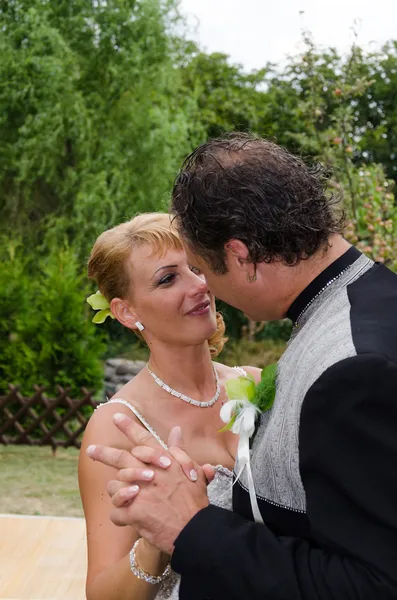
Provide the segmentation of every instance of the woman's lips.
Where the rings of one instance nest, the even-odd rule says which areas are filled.
[[[191,316],[199,316],[204,315],[209,313],[210,309],[210,303],[211,302],[207,301],[201,303],[197,305],[190,311],[187,314]]]

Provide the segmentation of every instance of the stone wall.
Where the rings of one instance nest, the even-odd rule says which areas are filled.
[[[104,388],[105,398],[109,398],[113,395],[128,382],[135,377],[146,364],[144,361],[134,361],[118,358],[105,360],[105,375]]]

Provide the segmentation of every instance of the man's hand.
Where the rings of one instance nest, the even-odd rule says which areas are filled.
[[[132,525],[140,535],[164,552],[171,554],[176,537],[195,514],[208,505],[206,489],[207,479],[213,478],[213,469],[209,466],[204,470],[194,463],[190,458],[177,444],[181,442],[180,428],[174,428],[170,435],[171,446],[168,452],[163,449],[149,432],[125,415],[117,413],[113,418],[116,425],[126,436],[133,445],[131,453],[117,449],[99,446],[90,447],[87,452],[90,457],[118,470],[117,481],[108,482],[108,491],[115,507],[111,514],[111,519],[117,526]],[[150,465],[156,469],[148,469],[147,465]]]

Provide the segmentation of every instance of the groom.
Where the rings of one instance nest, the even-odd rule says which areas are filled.
[[[201,269],[214,295],[245,312],[251,320],[267,321],[288,317],[293,323],[292,337],[278,366],[276,399],[271,411],[262,415],[252,446],[251,463],[257,499],[264,524],[254,523],[245,475],[234,485],[234,512],[208,505],[202,470],[196,484],[183,477],[176,459],[169,470],[158,470],[155,481],[144,486],[128,507],[115,508],[113,519],[118,525],[131,525],[158,547],[172,554],[172,568],[181,575],[180,599],[185,600],[393,600],[397,599],[397,276],[382,265],[374,263],[342,239],[341,220],[326,189],[326,179],[319,167],[311,167],[279,146],[253,136],[237,134],[202,145],[186,159],[173,189],[173,210],[191,264]],[[131,423],[123,427],[134,443],[140,443],[140,427]],[[131,456],[125,460],[140,466]]]

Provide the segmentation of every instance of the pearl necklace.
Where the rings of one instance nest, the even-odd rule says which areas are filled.
[[[215,378],[216,386],[216,392],[212,399],[208,401],[204,402],[197,401],[190,397],[175,390],[166,384],[152,371],[148,365],[146,365],[148,371],[154,380],[156,384],[170,394],[192,405],[204,408],[213,406],[220,396],[220,392],[219,377],[213,365],[213,370]]]

